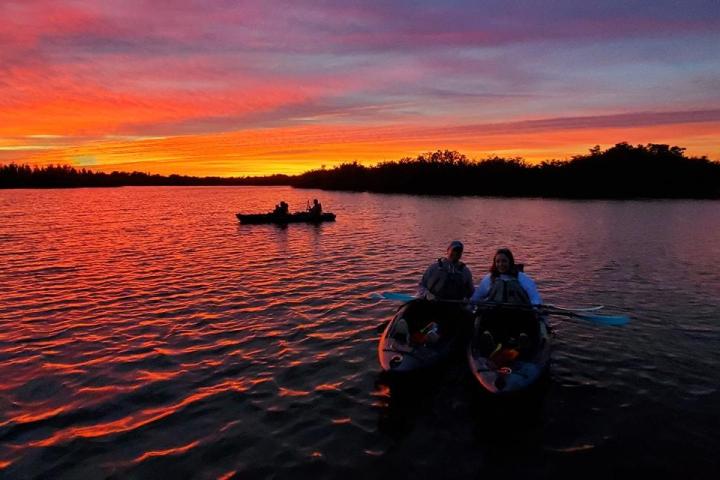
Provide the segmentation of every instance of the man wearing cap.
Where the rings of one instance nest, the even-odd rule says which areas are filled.
[[[460,261],[463,251],[463,245],[460,241],[454,240],[448,245],[446,257],[438,259],[427,268],[419,284],[418,297],[430,300],[463,300],[471,297],[474,290],[471,272],[467,266]],[[404,339],[404,343],[410,344],[411,332],[418,330],[421,325],[410,325],[417,323],[410,318],[400,318],[395,326],[395,336]],[[454,326],[461,328],[470,328],[473,324],[469,321]],[[470,311],[466,311],[466,316],[471,319]],[[449,325],[441,326],[441,331],[446,329]],[[437,323],[444,323],[439,317]]]
[[[434,300],[461,300],[472,296],[474,289],[471,272],[467,266],[460,261],[463,251],[463,244],[457,239],[448,244],[446,257],[440,258],[428,267],[419,284],[419,297]]]

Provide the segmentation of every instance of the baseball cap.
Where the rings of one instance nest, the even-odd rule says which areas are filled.
[[[463,250],[464,248],[463,243],[457,240],[453,240],[448,246],[447,248],[450,250],[451,249],[458,249]]]

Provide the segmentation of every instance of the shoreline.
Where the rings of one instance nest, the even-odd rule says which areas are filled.
[[[354,163],[344,163],[330,169],[320,168],[296,175],[274,174],[261,177],[196,177],[174,174],[166,176],[139,172],[96,172],[65,165],[38,167],[14,164],[0,165],[0,189],[94,188],[101,187],[146,186],[285,186],[332,191],[363,192],[439,196],[469,196],[511,198],[612,199],[720,199],[720,163],[704,157],[686,157],[682,147],[654,144],[632,146],[623,142],[604,150],[594,146],[586,155],[576,156],[567,161],[550,160],[537,164],[529,164],[520,158],[489,157],[483,160],[473,160],[456,151],[440,150],[371,166]]]

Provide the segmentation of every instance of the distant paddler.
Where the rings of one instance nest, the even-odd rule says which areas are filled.
[[[280,203],[276,205],[274,210],[273,213],[277,215],[288,215],[289,213],[289,206],[285,201],[281,201]]]
[[[312,215],[317,216],[319,217],[322,213],[322,206],[318,199],[314,199],[312,205],[310,205],[308,201],[307,211]]]

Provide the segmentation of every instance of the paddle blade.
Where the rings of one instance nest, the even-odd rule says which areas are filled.
[[[615,316],[605,315],[579,314],[575,314],[574,317],[577,318],[604,325],[617,326],[625,325],[630,322],[628,316],[619,315]]]
[[[373,294],[373,298],[377,298],[376,295],[383,299],[397,301],[408,302],[417,298],[409,294],[390,292],[382,292],[379,294]]]
[[[602,305],[595,306],[581,307],[568,307],[546,304],[542,305],[538,305],[539,308],[543,308],[548,310],[565,311],[578,312],[582,313],[587,312],[593,312],[598,311],[604,308]]]

